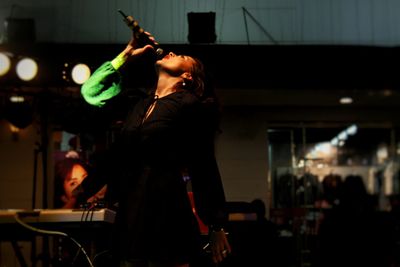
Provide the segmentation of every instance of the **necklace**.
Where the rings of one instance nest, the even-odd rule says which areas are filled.
[[[142,123],[147,119],[154,109],[156,102],[159,98],[158,95],[155,95],[153,99],[152,98],[152,102],[149,107],[148,107],[146,112],[143,118]]]

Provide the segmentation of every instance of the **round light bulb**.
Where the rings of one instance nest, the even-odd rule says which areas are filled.
[[[36,62],[32,59],[30,58],[24,58],[17,63],[16,70],[17,74],[20,79],[25,81],[29,81],[36,77],[38,70],[38,66]]]
[[[80,64],[82,63],[75,65],[72,70],[71,74],[73,81],[77,84],[82,84],[89,78],[91,73],[89,67],[85,64]]]
[[[4,75],[10,70],[11,62],[10,58],[5,54],[4,53],[0,53],[0,76],[2,76]]]

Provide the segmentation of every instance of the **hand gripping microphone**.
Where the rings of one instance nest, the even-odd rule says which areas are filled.
[[[148,44],[149,44],[154,47],[156,51],[157,57],[161,57],[163,53],[163,49],[159,47],[151,40],[149,38],[146,34],[143,28],[141,28],[136,20],[134,20],[132,16],[128,16],[125,14],[119,9],[118,12],[124,17],[124,21],[128,27],[132,30],[135,37],[138,42],[139,46],[143,47],[144,46]]]

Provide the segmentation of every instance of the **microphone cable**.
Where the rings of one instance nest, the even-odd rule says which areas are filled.
[[[66,233],[64,232],[58,231],[54,231],[36,228],[26,223],[20,219],[20,215],[27,215],[23,212],[18,212],[14,215],[15,221],[23,227],[31,231],[44,235],[60,236],[66,238],[70,240],[78,247],[78,251],[76,257],[79,255],[80,251],[83,253],[90,267],[94,267],[94,266],[88,255],[86,251],[80,243]],[[35,216],[39,215],[39,213],[34,213],[34,217]],[[30,212],[26,214],[30,215]]]
[[[92,203],[86,202],[86,203],[81,205],[82,213],[80,223],[81,221],[81,225],[85,222],[91,221],[93,219],[88,220],[91,209],[91,207]]]
[[[100,203],[99,203],[98,199],[96,199],[92,202],[87,202],[79,206],[81,207],[82,213],[80,222],[82,223],[87,222],[92,222],[95,211],[105,207]]]
[[[82,210],[81,221],[81,227],[83,226],[85,222],[92,222],[95,211],[101,209],[105,207],[104,203],[103,203],[96,198],[93,202],[87,202],[81,205],[80,206]],[[110,250],[105,250],[95,254],[92,260],[93,264],[97,261],[99,257],[101,257],[110,253]]]

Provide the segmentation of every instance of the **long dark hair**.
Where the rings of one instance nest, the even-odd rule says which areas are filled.
[[[216,94],[215,88],[211,74],[205,71],[205,67],[202,61],[199,58],[191,56],[196,64],[193,64],[191,71],[192,81],[184,88],[192,91],[200,100],[204,104],[207,109],[212,120],[212,124],[216,132],[221,132],[219,125],[220,124],[221,108],[220,102]]]
[[[190,90],[196,95],[200,98],[202,98],[205,93],[205,81],[206,77],[204,65],[198,58],[192,57],[195,63],[194,65],[193,63],[191,70],[192,79],[189,83],[189,81],[185,81],[187,84],[185,88],[186,89]]]

